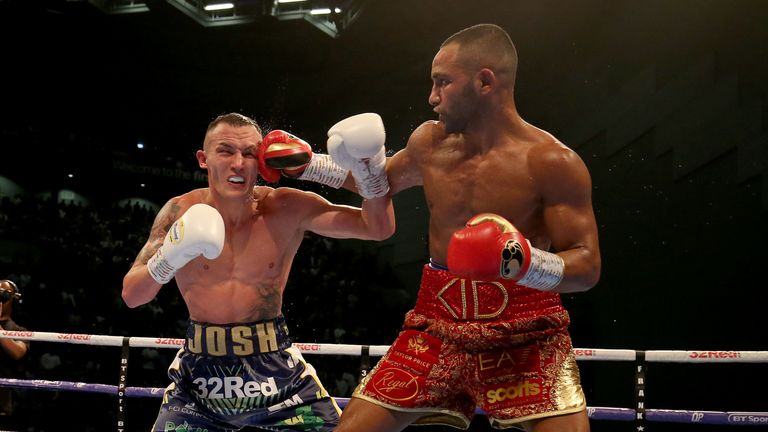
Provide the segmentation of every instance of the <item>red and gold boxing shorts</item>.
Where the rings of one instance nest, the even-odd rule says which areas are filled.
[[[385,355],[359,385],[353,396],[393,410],[424,414],[413,424],[442,424],[467,429],[478,407],[484,411],[494,427],[505,428],[529,420],[578,412],[587,408],[568,330],[569,316],[561,303],[559,295],[518,286],[511,282],[487,282],[462,279],[426,264],[416,306],[406,314],[403,330]]]

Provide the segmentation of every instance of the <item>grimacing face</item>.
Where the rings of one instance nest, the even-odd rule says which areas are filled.
[[[205,150],[198,152],[198,159],[202,167],[208,170],[210,186],[223,195],[237,195],[250,194],[250,189],[257,183],[258,167],[256,151],[263,138],[256,128],[249,126],[233,126],[222,122],[209,132],[204,145]]]

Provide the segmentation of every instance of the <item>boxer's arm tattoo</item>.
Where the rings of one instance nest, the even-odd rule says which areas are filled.
[[[175,202],[168,202],[158,213],[152,227],[149,238],[137,257],[136,264],[141,264],[146,265],[149,260],[162,245],[165,237],[173,223],[177,220],[180,207]]]

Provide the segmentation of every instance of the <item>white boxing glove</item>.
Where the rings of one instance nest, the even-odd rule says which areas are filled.
[[[150,259],[147,264],[148,271],[155,281],[161,284],[165,284],[173,278],[177,270],[193,259],[201,255],[209,259],[216,259],[221,253],[224,245],[225,231],[223,219],[217,210],[211,206],[204,204],[194,204],[180,218],[173,223],[161,247]]]
[[[342,120],[329,129],[327,142],[328,152],[335,163],[342,168],[351,172],[361,196],[367,199],[385,196],[389,190],[389,186],[385,171],[386,158],[385,151],[385,131],[381,117],[374,113],[363,113]]]

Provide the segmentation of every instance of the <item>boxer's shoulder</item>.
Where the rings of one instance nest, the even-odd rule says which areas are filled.
[[[211,188],[200,188],[192,190],[172,198],[167,202],[171,205],[173,205],[185,210],[196,204],[210,204],[213,202],[210,189]]]
[[[409,146],[414,146],[436,144],[443,142],[449,135],[446,133],[442,123],[434,120],[428,120],[423,123],[413,131],[409,140]]]
[[[317,194],[312,192],[289,187],[280,187],[278,188],[265,188],[264,192],[258,190],[258,195],[259,208],[264,215],[285,215],[298,214],[301,210],[318,202],[324,199]]]

